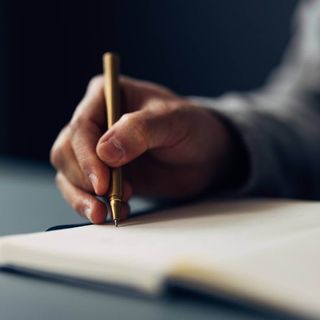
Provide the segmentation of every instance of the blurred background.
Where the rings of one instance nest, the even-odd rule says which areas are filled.
[[[116,0],[40,1],[0,0],[0,155],[47,161],[50,148],[59,130],[70,118],[73,111],[83,94],[87,83],[92,76],[101,72],[101,54],[109,49],[119,52],[122,58],[122,73],[162,83],[181,94],[192,95],[217,96],[229,90],[246,91],[261,86],[272,69],[280,63],[284,49],[290,37],[291,19],[298,0],[268,0],[264,1],[248,0],[188,0]]]

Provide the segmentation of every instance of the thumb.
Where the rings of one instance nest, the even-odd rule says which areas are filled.
[[[118,122],[113,125],[100,139],[97,145],[97,156],[108,165],[112,167],[116,167],[124,165],[143,154],[145,151],[158,148],[167,148],[175,145],[186,135],[187,129],[186,122],[181,120],[181,108],[176,108],[172,109],[164,108],[164,110],[156,110],[144,109],[123,115]]]

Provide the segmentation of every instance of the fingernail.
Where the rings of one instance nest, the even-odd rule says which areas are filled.
[[[98,182],[98,178],[95,174],[91,173],[90,175],[89,173],[89,179],[91,182],[95,192],[97,195]]]
[[[125,153],[125,152],[119,141],[115,138],[112,138],[105,142],[105,152],[107,160],[108,160],[111,162],[115,162],[120,161],[123,157]]]
[[[92,211],[90,207],[85,207],[83,213],[85,216],[86,217],[91,221],[91,215]]]

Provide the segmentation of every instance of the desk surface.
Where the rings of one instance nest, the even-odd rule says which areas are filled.
[[[57,319],[61,320],[66,319],[98,319],[102,318],[131,320],[138,319],[167,319],[198,319],[281,319],[273,315],[268,315],[263,312],[233,305],[224,301],[216,301],[212,299],[201,299],[195,296],[182,293],[154,300],[124,295],[110,291],[101,291],[85,288],[2,272],[0,276],[0,316],[2,320],[23,319]],[[72,212],[55,188],[53,172],[43,165],[0,158],[0,236],[10,234],[42,231],[53,225],[77,223],[83,223],[83,219]],[[136,199],[132,204],[133,210],[142,209],[146,204]]]

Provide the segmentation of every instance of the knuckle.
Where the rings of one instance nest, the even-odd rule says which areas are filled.
[[[155,114],[162,114],[168,112],[171,108],[170,104],[165,100],[157,98],[150,98],[147,104],[147,107],[149,111]]]
[[[125,123],[132,135],[136,137],[139,143],[145,146],[147,146],[147,141],[148,141],[147,137],[149,130],[149,122],[147,118],[142,116],[135,113],[130,113],[132,114],[127,113],[129,114],[124,114],[122,117],[122,121]]]
[[[129,123],[127,122],[131,121],[132,114],[128,113],[124,113],[121,117],[121,119],[120,117],[121,122]]]
[[[84,210],[84,207],[81,201],[73,201],[71,204],[72,208],[80,214],[82,215]]]
[[[92,209],[92,205],[91,201],[90,201],[86,199],[84,200],[78,198],[71,202],[71,207],[82,216],[86,217],[85,216],[85,212],[86,208],[91,207]]]
[[[61,158],[62,158],[62,154],[61,149],[59,146],[53,146],[50,152],[50,161],[52,165],[56,168],[60,167],[62,163]]]
[[[141,131],[145,129],[147,124],[147,121],[144,116],[143,118],[140,113],[138,116],[138,113],[128,113],[123,116],[123,121],[126,122],[126,125],[133,129],[141,130]]]
[[[56,168],[62,168],[64,165],[65,160],[64,162],[65,155],[70,147],[70,142],[69,137],[65,135],[63,130],[62,134],[57,138],[57,139],[52,147],[50,151],[50,156],[49,154],[51,164]]]
[[[88,120],[86,119],[82,116],[78,116],[78,117],[73,118],[70,123],[70,130],[72,135],[80,128],[81,128],[86,124]]]
[[[80,130],[85,130],[89,132],[93,132],[97,134],[101,134],[100,130],[97,126],[91,119],[86,116],[82,115],[80,115],[78,116],[73,118],[71,121],[69,125],[70,129],[70,134],[71,138]]]
[[[96,89],[101,87],[103,83],[103,76],[101,75],[97,75],[93,77],[92,77],[89,82],[87,87],[87,91],[95,90]]]
[[[179,99],[168,99],[153,98],[149,99],[146,105],[146,108],[149,112],[151,114],[154,116],[163,116],[179,111],[179,109],[183,108],[183,105]]]

